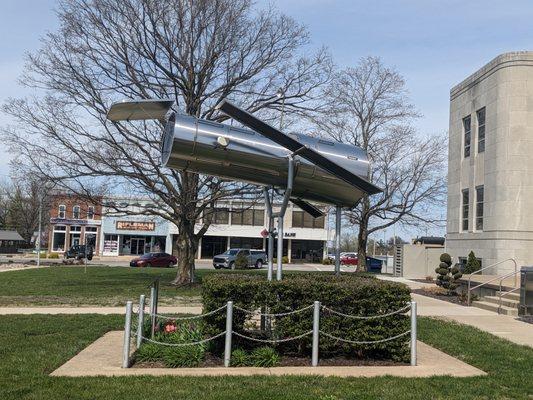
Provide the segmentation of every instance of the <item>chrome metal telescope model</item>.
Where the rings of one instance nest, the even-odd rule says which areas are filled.
[[[281,279],[282,263],[283,217],[289,200],[315,217],[322,215],[321,211],[307,201],[336,206],[336,272],[340,272],[340,219],[341,207],[352,207],[364,196],[379,193],[380,189],[368,181],[370,167],[366,153],[357,147],[303,135],[287,135],[227,101],[222,101],[217,108],[224,113],[252,129],[244,129],[169,112],[174,102],[170,100],[139,100],[114,103],[106,116],[112,121],[157,119],[165,123],[162,147],[162,164],[172,169],[185,170],[264,186],[267,211],[269,215],[269,280],[272,276],[273,236],[273,218],[278,217],[278,261],[277,278]],[[279,211],[273,214],[268,188],[285,190],[283,202]]]

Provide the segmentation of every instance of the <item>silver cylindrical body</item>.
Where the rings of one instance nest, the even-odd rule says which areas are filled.
[[[232,127],[228,125],[202,120],[187,116],[173,115],[166,124],[162,148],[162,163],[169,168],[184,170],[262,185],[284,188],[287,183],[287,157],[291,152],[254,131]],[[307,161],[300,157],[296,157],[298,163],[295,167],[294,184],[292,196],[311,201],[329,204],[337,204],[349,207],[354,205],[365,194],[358,189]],[[366,153],[358,147],[298,134],[293,136],[300,142],[318,152],[340,166],[367,180],[369,172],[369,165]],[[217,138],[226,138],[227,146],[218,142]]]

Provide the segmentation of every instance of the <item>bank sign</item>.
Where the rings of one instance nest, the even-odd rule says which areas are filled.
[[[155,231],[155,222],[145,221],[116,221],[116,230],[140,231]]]

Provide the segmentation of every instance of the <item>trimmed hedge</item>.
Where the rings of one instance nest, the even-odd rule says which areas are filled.
[[[236,306],[249,310],[258,310],[266,304],[272,314],[283,313],[309,306],[316,300],[321,301],[322,305],[345,314],[366,316],[387,313],[405,307],[410,300],[410,290],[406,285],[379,280],[373,277],[354,274],[342,274],[338,277],[330,274],[287,273],[282,281],[267,282],[264,276],[248,274],[218,274],[204,278],[202,290],[204,312],[208,312],[220,307],[231,299]],[[332,314],[322,309],[320,321],[320,329],[332,335],[354,341],[372,341],[394,336],[410,329],[408,316],[399,314],[390,317],[367,320],[348,318]],[[401,361],[408,361],[408,336],[389,342],[378,344],[356,345],[341,343],[321,335],[320,340],[320,357],[344,356],[348,357],[390,359]],[[250,336],[282,338],[293,337],[304,333],[312,329],[312,308],[301,313],[275,318],[272,322],[272,336],[258,330],[250,329],[251,319],[246,313],[234,309],[233,330]],[[301,339],[276,345],[275,347],[281,355],[311,356],[312,339],[310,335]],[[204,332],[210,336],[225,330],[226,314],[222,312],[205,318]],[[253,342],[233,335],[233,349],[240,348],[251,350],[261,347],[261,343]],[[210,350],[216,354],[222,354],[224,342],[222,338],[213,342]]]

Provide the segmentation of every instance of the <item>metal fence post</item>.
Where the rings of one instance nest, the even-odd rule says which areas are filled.
[[[143,331],[144,327],[144,315],[145,299],[145,295],[141,295],[140,297],[139,304],[138,317],[137,336],[136,347],[139,348],[142,342]]]
[[[233,302],[228,300],[226,310],[227,314],[226,319],[226,328],[225,341],[224,362],[224,366],[229,368],[230,364],[231,357],[232,337],[232,326],[233,306]]]
[[[411,357],[410,366],[417,366],[417,304],[414,300],[410,302],[411,307],[410,311],[411,321],[411,332],[410,347]]]
[[[156,293],[155,295],[156,290],[154,284],[150,289],[150,309],[151,331],[151,337],[152,341],[154,339],[155,331],[155,319],[156,321],[155,312],[155,299]]]
[[[132,301],[127,301],[126,305],[125,326],[124,332],[123,349],[123,353],[122,368],[128,368],[129,366],[130,343],[131,335],[131,328],[132,306]]]
[[[318,365],[319,351],[319,330],[320,308],[320,304],[319,300],[314,302],[313,323],[312,346],[312,366],[315,367]]]

